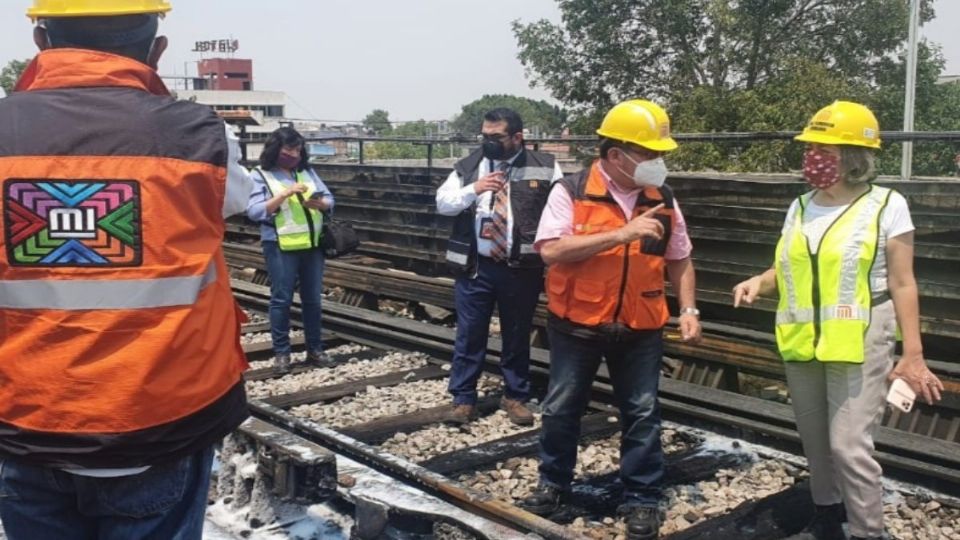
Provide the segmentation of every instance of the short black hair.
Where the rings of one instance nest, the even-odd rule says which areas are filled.
[[[510,136],[523,131],[523,121],[517,112],[508,108],[501,107],[493,109],[485,113],[483,120],[487,122],[498,122],[505,121],[507,124],[507,131]]]
[[[263,150],[260,156],[260,167],[265,170],[270,170],[275,169],[280,152],[283,147],[287,147],[299,145],[301,149],[301,160],[297,167],[297,171],[305,171],[309,166],[309,157],[306,146],[306,140],[298,131],[291,127],[284,126],[271,133],[266,142]]]
[[[159,18],[155,13],[123,16],[51,18],[43,20],[42,24],[46,29],[52,48],[78,48],[95,50],[125,56],[146,63],[157,34]]]
[[[601,138],[599,148],[599,154],[601,158],[606,159],[610,150],[614,148],[622,148],[622,144],[618,141],[612,139],[606,138]]]

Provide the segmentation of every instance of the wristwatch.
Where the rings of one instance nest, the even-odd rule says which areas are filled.
[[[692,315],[699,318],[700,314],[700,310],[695,307],[685,307],[680,310],[680,315]]]

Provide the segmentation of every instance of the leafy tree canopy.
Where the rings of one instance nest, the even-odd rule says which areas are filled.
[[[486,95],[468,104],[463,106],[461,113],[453,120],[451,127],[454,131],[466,136],[472,136],[480,132],[484,114],[491,109],[502,107],[510,108],[517,112],[523,120],[525,129],[543,136],[559,135],[566,121],[566,112],[559,107],[552,105],[545,101],[510,95]]]
[[[640,96],[660,102],[670,110],[675,132],[713,132],[799,130],[817,109],[837,99],[860,101],[873,108],[884,130],[898,130],[902,126],[905,71],[904,48],[908,27],[908,2],[899,0],[613,0],[558,0],[563,20],[558,24],[543,20],[527,24],[513,23],[520,50],[519,56],[534,84],[543,86],[572,111],[570,125],[575,134],[593,134],[605,111],[618,101]],[[802,147],[786,141],[749,144],[685,144],[670,160],[677,168],[780,172],[799,168]],[[945,62],[938,48],[924,44],[919,53],[916,123],[917,130],[960,130],[960,85],[936,85]],[[955,145],[946,143],[916,143],[914,168],[917,174],[952,173]],[[888,174],[899,171],[899,145],[887,145],[881,156],[881,169]],[[934,16],[931,0],[923,0],[921,18],[925,22]]]
[[[376,135],[383,135],[389,133],[392,129],[392,125],[390,121],[388,111],[381,109],[375,109],[365,117],[362,123],[363,127],[368,133]]]
[[[13,59],[0,71],[0,89],[1,87],[8,96],[11,93],[21,75],[26,68],[30,61],[30,59],[22,60]]]

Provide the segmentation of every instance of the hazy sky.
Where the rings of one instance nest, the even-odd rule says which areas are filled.
[[[510,22],[517,19],[527,22],[543,18],[560,20],[556,0],[274,0],[270,2],[243,0],[172,0],[174,10],[161,24],[161,30],[172,42],[160,66],[163,74],[183,74],[186,62],[198,60],[199,54],[190,52],[195,41],[234,37],[241,42],[237,57],[253,59],[256,89],[285,91],[290,97],[289,115],[327,120],[359,120],[374,108],[386,108],[394,120],[441,119],[454,117],[462,105],[487,93],[512,93],[537,98],[550,98],[544,90],[530,88],[519,60]],[[30,0],[2,0],[5,12],[0,18],[0,66],[12,58],[25,58],[34,54],[30,22],[23,14]],[[955,30],[960,17],[960,0],[936,0],[937,19],[922,29],[923,36],[942,45],[948,61],[947,73],[960,74],[960,33]]]

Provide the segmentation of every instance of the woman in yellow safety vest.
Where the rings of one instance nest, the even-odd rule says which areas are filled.
[[[929,370],[923,357],[920,334],[917,284],[913,274],[914,228],[905,198],[896,191],[869,183],[875,176],[875,151],[880,148],[879,125],[873,113],[861,104],[838,101],[817,112],[797,140],[807,143],[803,175],[813,190],[796,199],[789,208],[776,252],[774,267],[734,287],[734,306],[751,303],[760,295],[779,294],[776,322],[777,345],[783,358],[798,430],[810,468],[812,497],[817,508],[813,520],[796,539],[845,539],[841,524],[844,506],[852,538],[863,539],[882,538],[883,530],[881,467],[873,457],[873,432],[883,414],[889,381],[901,378],[926,402],[939,401],[942,384]],[[897,363],[893,355],[899,326],[903,336],[903,355]]]
[[[283,372],[290,369],[291,345],[289,335],[289,314],[295,288],[298,282],[308,362],[327,367],[331,363],[324,353],[321,335],[321,316],[322,284],[325,261],[321,240],[324,214],[334,207],[333,195],[309,165],[309,158],[304,137],[292,127],[282,127],[270,134],[260,158],[260,164],[252,175],[255,185],[248,204],[247,214],[250,219],[261,224],[261,241],[271,283],[271,296],[269,314],[276,366]]]

